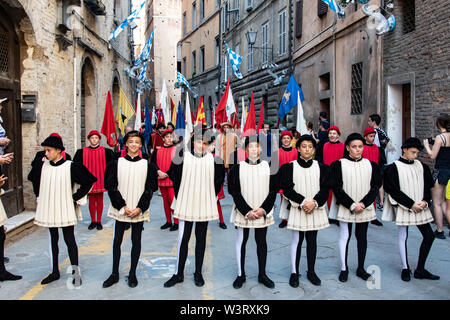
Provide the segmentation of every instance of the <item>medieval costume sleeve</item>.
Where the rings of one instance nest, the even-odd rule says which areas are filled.
[[[216,196],[218,195],[222,188],[222,186],[224,182],[225,176],[225,167],[221,160],[216,157],[214,157],[215,161],[214,172],[214,180],[215,192]]]
[[[345,207],[350,210],[351,207],[356,201],[351,198],[343,189],[342,170],[340,161],[334,161],[331,166],[331,175],[333,187],[333,191],[337,199],[337,202]],[[379,189],[381,185],[381,176],[378,165],[374,162],[371,161],[372,171],[370,186],[369,192],[360,200],[366,208],[371,205],[372,205],[376,198]]]
[[[182,158],[184,155],[184,149],[181,145],[176,151],[174,159],[173,159],[169,169],[166,173],[167,173],[170,179],[173,183],[174,193],[175,191],[175,196],[177,199],[179,189],[180,189],[182,175],[183,165]]]
[[[71,175],[72,185],[75,183],[79,184],[80,186],[77,191],[73,195],[73,200],[77,201],[79,200],[89,193],[93,185],[97,180],[97,178],[91,174],[87,168],[83,164],[76,162],[71,162]]]

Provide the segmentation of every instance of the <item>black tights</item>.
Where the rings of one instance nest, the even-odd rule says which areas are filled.
[[[129,274],[131,275],[135,275],[137,266],[139,260],[141,249],[141,238],[143,226],[143,222],[137,222],[135,223],[131,223],[131,238],[132,242],[131,257],[131,264]],[[115,226],[113,244],[113,263],[112,274],[119,274],[119,266],[121,254],[121,246],[123,239],[125,229],[128,223],[119,221],[115,221]]]
[[[70,260],[72,266],[78,266],[78,250],[77,245],[74,234],[74,226],[69,226],[67,227],[62,227],[63,237],[67,247]],[[49,228],[51,246],[52,264],[52,273],[59,273],[59,266],[58,262],[59,248],[58,246],[59,236],[58,228]]]
[[[358,269],[364,269],[364,266],[367,249],[367,239],[368,221],[363,223],[355,223],[356,227],[355,228],[355,236],[357,240],[358,262]],[[350,240],[352,232],[352,223],[348,223],[348,238],[346,246],[345,254],[345,258],[346,270],[348,270],[347,258],[348,256],[348,247]]]
[[[418,271],[425,271],[425,264],[435,238],[435,237],[430,224],[428,223],[426,224],[417,226],[422,235],[423,239],[419,251],[419,256],[417,266]],[[407,245],[408,231],[408,227],[406,227],[406,236],[404,239],[404,244],[403,244],[405,252],[405,256],[408,269],[410,269],[407,257]]]
[[[257,255],[258,261],[259,275],[265,275],[266,264],[267,258],[267,244],[266,239],[267,231],[267,227],[262,228],[254,228],[255,239],[257,246]],[[238,234],[236,250],[237,248],[237,254],[238,270],[239,276],[245,275],[245,264],[246,244],[248,240],[249,236],[250,228],[238,228]]]
[[[190,238],[194,222],[179,220],[179,235],[178,254],[177,275],[182,276],[184,273],[184,269],[186,261],[188,254],[188,245]],[[206,245],[206,239],[207,233],[208,221],[204,222],[196,222],[195,233],[196,240],[195,253],[195,273],[201,273]]]
[[[301,249],[304,238],[306,237],[307,248],[307,263],[309,272],[315,272],[315,265],[317,250],[317,236],[318,230],[313,231],[307,231],[305,232],[299,231],[299,239],[297,247],[296,256],[296,273],[299,273],[299,265],[301,254]]]

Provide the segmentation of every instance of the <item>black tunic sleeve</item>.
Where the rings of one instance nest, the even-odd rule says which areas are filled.
[[[152,163],[156,166],[157,170],[160,170],[157,164],[157,150],[159,149],[155,149],[151,155],[151,163]]]
[[[379,158],[378,162],[380,170],[381,171],[382,171],[387,162],[386,156],[384,151],[383,148],[379,147],[378,146],[379,150]]]
[[[431,202],[432,196],[431,189],[433,188],[434,184],[430,168],[426,165],[427,164],[422,163],[423,167],[424,179],[424,192],[423,201],[427,202],[429,207],[431,206]]]
[[[228,190],[229,194],[233,196],[233,200],[238,211],[244,216],[252,209],[247,203],[243,197],[241,191],[239,176],[240,164],[235,164],[231,169],[229,175]]]
[[[169,170],[166,172],[171,180],[172,180],[174,189],[175,196],[177,199],[177,197],[181,183],[182,174],[183,168],[183,163],[184,149],[181,147],[176,150],[176,151],[175,155],[170,166]]]
[[[214,171],[214,179],[215,193],[216,197],[219,193],[221,189],[224,182],[225,174],[225,169],[224,164],[220,161],[216,161],[216,157],[213,158],[215,158]]]
[[[97,178],[89,172],[89,170],[81,163],[75,162],[71,162],[71,175],[72,185],[75,183],[79,184],[80,186],[77,191],[73,195],[73,201],[77,201],[84,197],[91,189],[93,185],[97,180]]]
[[[112,160],[106,167],[104,179],[104,185],[110,199],[112,205],[115,209],[119,210],[126,205],[126,203],[118,189],[118,180],[117,176],[118,164],[117,160]]]
[[[66,160],[72,160],[71,156],[69,155],[71,154],[66,153]]]
[[[106,163],[107,165],[110,161],[114,160],[115,156],[114,155],[114,151],[108,148],[105,148],[105,157]]]
[[[295,202],[299,204],[299,205],[304,201],[305,197],[294,190],[295,185],[293,181],[293,163],[288,163],[283,165],[280,169],[281,179],[281,188],[283,191],[283,195],[290,200]]]
[[[45,153],[42,151],[38,151],[40,152],[37,152],[31,164],[31,169],[28,175],[27,179],[31,182],[33,187],[33,191],[36,197],[39,197],[40,179],[43,163],[42,158],[45,157]]]
[[[360,200],[364,205],[367,209],[371,204],[372,206],[377,196],[379,189],[381,186],[381,175],[379,167],[375,162],[371,161],[372,169],[372,174],[370,184],[370,189],[368,193]]]
[[[348,209],[350,209],[350,208],[355,201],[346,193],[343,189],[342,170],[341,163],[338,159],[338,161],[334,161],[331,165],[331,180],[332,178],[333,191],[337,200],[337,203],[342,205]]]
[[[147,210],[148,210],[155,186],[155,181],[157,187],[157,175],[155,166],[151,163],[148,163],[147,175],[145,185],[145,189],[138,202],[137,208],[140,208],[143,213]]]
[[[266,214],[268,214],[272,209],[274,205],[276,198],[278,192],[280,188],[280,177],[279,170],[275,173],[270,175],[269,188],[269,193],[266,198],[263,202],[261,206],[261,208],[265,210]]]
[[[73,160],[74,162],[83,163],[83,148],[79,149],[78,149],[75,154]],[[67,158],[67,155],[66,156]]]
[[[319,163],[320,171],[320,188],[319,192],[315,195],[313,199],[316,201],[319,207],[323,206],[326,202],[328,198],[329,192],[329,190],[331,186],[330,179],[329,167],[325,164]]]
[[[398,173],[397,166],[393,163],[385,167],[384,174],[384,188],[387,193],[398,203],[405,207],[411,209],[415,202],[408,196],[400,190],[399,178]]]

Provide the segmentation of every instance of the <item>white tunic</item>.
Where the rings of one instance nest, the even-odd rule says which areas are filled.
[[[215,220],[219,219],[217,204],[217,198],[215,192],[214,176],[215,172],[215,165],[214,156],[209,153],[201,157],[196,157],[189,152],[185,152],[183,163],[182,176],[179,190],[175,204],[174,217],[185,221],[200,222]]]
[[[400,190],[416,203],[423,200],[424,183],[423,174],[423,165],[416,159],[413,164],[406,164],[400,161],[395,161],[394,164],[397,168]],[[383,210],[382,219],[386,221],[395,221],[397,225],[402,226],[420,225],[432,222],[433,218],[428,206],[425,209],[418,213],[414,213],[412,209],[407,208],[395,201],[391,196],[387,194],[388,201]]]
[[[81,211],[76,209],[74,204],[71,177],[71,165],[72,161],[66,161],[62,164],[58,166],[52,166],[48,160],[43,163],[41,175],[39,194],[36,211],[35,219],[34,223],[43,227],[64,227],[76,225],[77,220],[82,220]]]
[[[0,198],[0,227],[1,227],[6,223],[7,219],[7,217],[6,212],[2,203],[2,201]],[[5,193],[3,189],[0,189],[0,195],[3,195]]]
[[[132,210],[136,208],[139,202],[139,200],[145,190],[145,185],[148,172],[148,163],[146,159],[141,159],[138,161],[129,161],[122,157],[118,159],[117,170],[118,190],[125,201],[127,207]],[[150,221],[150,217],[149,210],[146,211],[133,218],[128,217],[124,213],[124,207],[119,210],[110,205],[108,212],[108,217],[112,218],[118,221],[132,223],[141,222],[146,221],[146,222]]]
[[[242,196],[248,205],[253,209],[259,208],[263,203],[269,194],[270,188],[270,168],[267,161],[262,161],[258,164],[252,165],[244,161],[239,163],[239,178]],[[250,220],[244,217],[249,212],[240,213],[233,203],[232,215],[231,213],[230,222],[235,224],[235,226],[245,228],[262,228],[274,224],[273,209],[270,212],[266,213],[266,218],[262,217],[255,220]]]
[[[344,159],[339,160],[341,163],[342,173],[343,189],[347,194],[356,203],[360,202],[367,194],[370,190],[370,186],[372,174],[372,165],[368,159],[363,159],[359,161],[352,161],[344,158]],[[353,213],[341,204],[338,206],[337,220],[349,223],[359,223],[368,222],[376,219],[376,213],[372,204],[364,209],[362,213]]]
[[[287,229],[301,231],[310,231],[323,229],[329,226],[328,218],[325,207],[326,203],[322,206],[315,209],[311,214],[306,214],[299,204],[293,201],[289,200],[291,204],[288,220]],[[297,161],[293,161],[293,174],[294,190],[305,197],[304,201],[313,201],[314,196],[320,191],[320,168],[317,161],[313,159],[313,164],[308,168],[304,168],[299,165]]]

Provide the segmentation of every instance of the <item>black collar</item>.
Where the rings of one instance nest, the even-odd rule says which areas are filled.
[[[364,145],[367,146],[371,147],[375,145],[373,144],[369,144],[365,142],[364,141]]]
[[[361,158],[357,159],[352,158],[348,153],[346,156],[345,154],[345,158],[349,160],[354,162],[358,162],[362,160],[363,159],[362,155]]]
[[[288,152],[290,152],[292,150],[292,146],[287,148],[286,148],[283,146],[281,146],[282,150]]]
[[[338,140],[335,142],[327,141],[331,144],[337,144],[342,143]]]
[[[400,156],[399,161],[406,164],[414,164],[414,160],[411,161],[406,159],[402,157],[401,158]]]
[[[128,153],[124,158],[129,161],[134,162],[136,162],[142,159],[139,155],[138,155],[134,157],[135,158],[131,157]]]
[[[304,168],[308,168],[312,166],[313,162],[313,159],[312,158],[308,160],[303,159],[300,155],[297,160],[297,161],[300,166]]]
[[[61,159],[58,161],[57,162],[49,161],[51,166],[52,166],[56,167],[61,165],[66,161],[62,156]]]
[[[166,146],[164,143],[163,147],[166,148],[170,148],[174,146],[175,145]]]
[[[248,157],[245,161],[246,162],[251,165],[255,165],[261,163],[261,159],[259,157],[256,162],[251,161]]]

